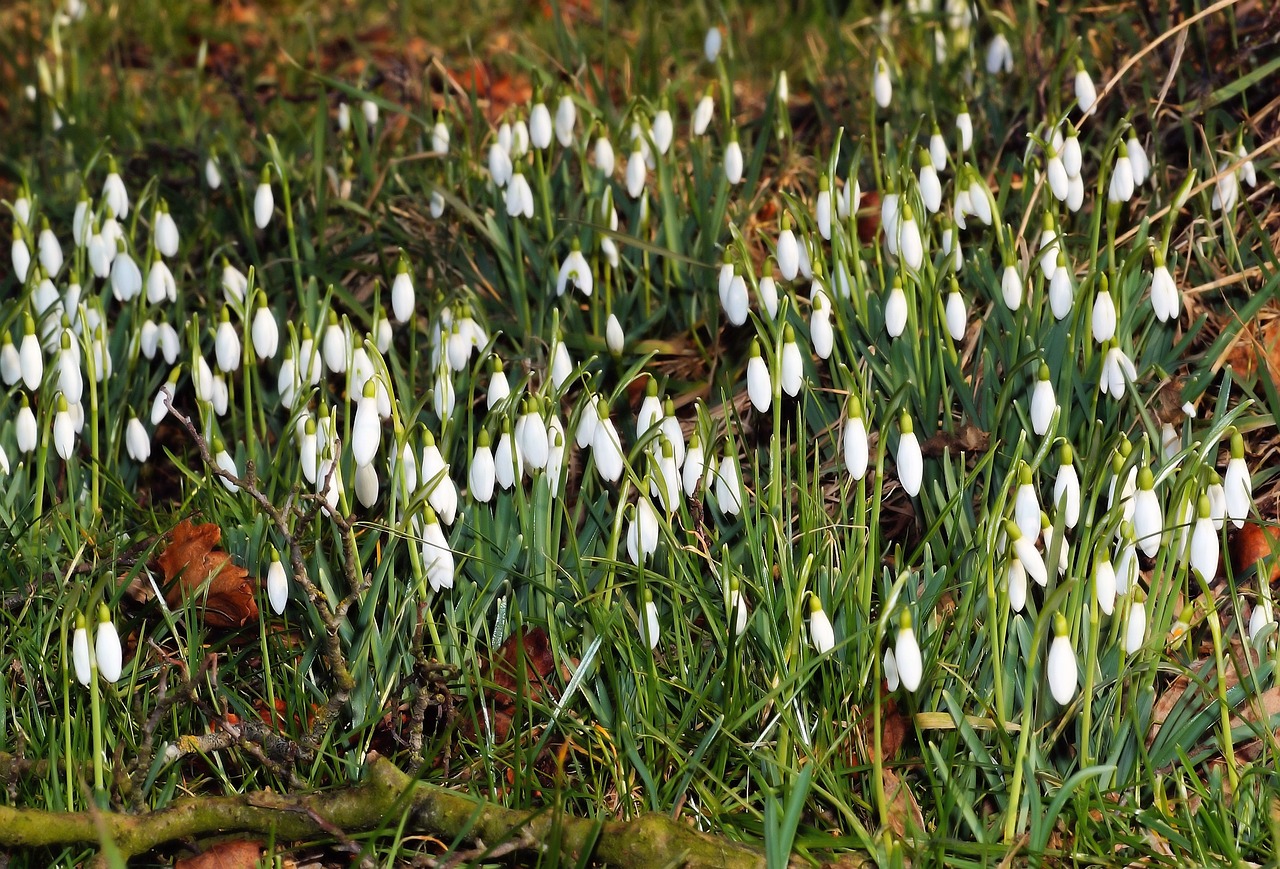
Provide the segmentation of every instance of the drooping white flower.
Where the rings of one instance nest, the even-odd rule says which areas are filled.
[[[729,184],[736,185],[742,181],[744,168],[744,158],[738,138],[737,126],[731,128],[729,140],[725,148],[723,159],[723,168],[725,176]]]
[[[923,477],[923,459],[918,440],[914,432],[912,418],[905,412],[899,417],[900,436],[896,459],[898,477],[906,493],[913,497],[919,493]]]
[[[126,426],[125,437],[127,451],[131,459],[140,464],[146,463],[149,458],[151,450],[151,443],[150,438],[143,424],[136,416],[132,416]]]
[[[531,145],[538,150],[544,150],[550,146],[554,130],[550,111],[544,102],[540,101],[531,108],[528,126]]]
[[[616,314],[611,312],[607,320],[605,336],[606,346],[610,353],[615,357],[620,356],[625,348],[625,334]]]
[[[558,101],[554,122],[554,129],[557,140],[561,146],[566,148],[571,146],[573,142],[577,116],[575,103],[569,95],[563,94]]]
[[[1079,673],[1077,659],[1071,645],[1066,618],[1059,612],[1053,616],[1054,631],[1046,666],[1047,677],[1052,695],[1059,705],[1066,706],[1071,702],[1077,689]]]
[[[1126,146],[1122,141],[1118,148],[1118,156],[1111,176],[1108,194],[1109,201],[1115,203],[1121,203],[1128,202],[1132,197],[1135,185],[1133,169]]]
[[[749,622],[749,606],[746,598],[736,577],[729,582],[728,614],[733,628],[733,636],[740,636],[745,632]]]
[[[104,181],[102,195],[111,211],[121,220],[127,218],[130,206],[130,202],[127,190],[119,173],[114,157],[108,157],[108,174]]]
[[[83,686],[88,686],[92,678],[92,669],[86,621],[83,614],[77,612],[75,620],[75,627],[72,640],[72,661],[76,678]]]
[[[99,620],[95,635],[95,656],[99,675],[108,683],[115,683],[121,678],[123,663],[123,653],[117,630],[112,621],[109,609],[104,603],[99,608]]]
[[[380,445],[381,437],[381,423],[377,406],[377,387],[372,378],[364,383],[362,393],[358,401],[352,425],[351,443],[352,453],[357,467],[371,464]]]
[[[274,209],[274,197],[270,180],[270,165],[265,165],[262,170],[258,186],[255,193],[254,204],[254,213],[255,223],[258,229],[265,229],[270,222]]]
[[[960,135],[960,149],[961,153],[969,151],[972,145],[973,135],[973,129],[972,118],[968,108],[967,101],[962,99],[959,113],[956,118],[956,128]]]
[[[953,278],[951,288],[947,298],[945,309],[945,319],[948,332],[953,341],[962,341],[967,329],[967,308],[964,298],[960,292],[957,283]]]
[[[1161,254],[1157,250],[1150,292],[1153,309],[1158,320],[1162,322],[1177,319],[1180,305],[1179,293],[1175,282]]]
[[[215,438],[213,447],[214,451],[215,464],[224,472],[234,477],[238,477],[239,473],[233,457],[223,443]],[[239,491],[239,486],[231,480],[225,477],[219,476],[219,480],[230,493],[234,494]]]
[[[1001,72],[1008,73],[1013,72],[1013,58],[1011,46],[1006,36],[1001,32],[997,32],[990,41],[987,48],[985,62],[986,71],[993,75]]]
[[[642,496],[633,507],[628,510],[630,517],[626,538],[628,555],[634,565],[640,565],[656,552],[659,538],[659,517],[651,502]]]
[[[1039,534],[1041,510],[1038,496],[1030,466],[1023,462],[1018,465],[1018,485],[1015,492],[1014,503],[1014,520],[1023,537],[1033,539]]]
[[[615,483],[621,478],[625,465],[620,438],[608,413],[608,405],[602,397],[597,404],[597,420],[592,437],[592,453],[595,460],[597,470],[606,482]]]
[[[1154,476],[1150,468],[1145,466],[1138,472],[1137,489],[1134,498],[1133,526],[1136,542],[1147,557],[1155,557],[1163,537],[1163,511],[1158,497],[1154,491]]]
[[[1011,613],[1021,613],[1025,607],[1028,590],[1027,573],[1021,562],[1016,558],[1010,558],[1006,565],[1004,579]]]
[[[728,321],[735,326],[741,326],[746,322],[749,312],[749,297],[745,281],[742,275],[735,273],[732,277],[723,299],[723,305]]]
[[[656,604],[652,598],[652,593],[646,588],[643,598],[643,607],[641,628],[645,637],[648,641],[651,649],[655,649],[660,640],[661,633],[659,615]]]
[[[932,126],[928,149],[932,166],[936,172],[941,172],[945,168],[949,154],[945,139],[935,119]]]
[[[511,431],[510,420],[504,417],[502,421],[502,427],[498,442],[494,450],[495,478],[498,484],[505,490],[511,489],[522,475],[523,471],[523,457],[517,447]]]
[[[58,394],[53,427],[53,435],[55,450],[64,461],[68,460],[74,451],[75,447],[75,433],[73,419],[65,396]]]
[[[114,297],[119,301],[124,302],[130,301],[141,293],[143,286],[143,280],[140,269],[126,249],[123,239],[117,241],[117,253],[112,262],[110,273],[110,280]]]
[[[1117,312],[1106,281],[1103,280],[1093,306],[1091,323],[1094,340],[1100,344],[1105,344],[1115,336],[1117,321]]]
[[[1126,146],[1131,166],[1133,179],[1135,186],[1141,186],[1146,180],[1150,173],[1151,165],[1146,153],[1136,133],[1131,131],[1130,135],[1126,142]]]
[[[714,116],[714,100],[709,87],[697,104],[692,117],[691,129],[694,137],[701,137],[706,133]]]
[[[919,687],[923,673],[922,655],[912,625],[912,619],[909,611],[904,609],[899,619],[899,627],[894,648],[894,656],[901,685],[909,692],[915,692]]]
[[[641,144],[637,140],[628,159],[625,174],[625,183],[629,196],[633,199],[639,199],[644,192],[647,175],[647,169]]]
[[[1131,603],[1125,628],[1124,651],[1131,656],[1141,649],[1145,639],[1146,627],[1146,617],[1145,596],[1141,590],[1137,590]]]
[[[650,131],[650,136],[656,149],[660,155],[664,155],[668,152],[674,136],[674,125],[671,113],[664,97],[663,102],[653,119]]]
[[[505,200],[506,208],[508,216],[530,219],[534,216],[534,202],[532,190],[522,171],[517,169],[511,177],[506,189]]]
[[[490,445],[490,438],[487,430],[482,428],[477,438],[477,444],[468,473],[468,489],[471,496],[480,503],[487,503],[492,499],[496,477],[495,460]]]
[[[1217,575],[1219,556],[1219,536],[1213,525],[1208,495],[1201,494],[1197,503],[1197,518],[1194,524],[1190,544],[1190,565],[1192,569],[1199,572],[1206,582],[1211,582]]]
[[[908,318],[908,302],[900,280],[896,276],[885,306],[884,316],[886,331],[890,338],[897,338],[903,334]]]
[[[1006,519],[1005,530],[1015,555],[1022,564],[1028,575],[1041,586],[1047,586],[1048,574],[1042,557],[1035,545],[1035,537],[1027,537],[1023,535],[1016,522]]]
[[[499,142],[495,142],[490,145],[488,153],[488,167],[491,178],[495,186],[500,189],[505,188],[512,176],[513,166],[509,152]]]
[[[593,291],[593,277],[588,263],[582,252],[580,241],[576,237],[572,243],[571,250],[562,263],[558,274],[556,288],[557,296],[562,296],[570,281],[586,297],[590,297]]]
[[[683,489],[687,497],[693,498],[699,487],[705,483],[707,477],[705,455],[698,433],[695,431],[691,438],[682,467],[682,479]]]
[[[278,325],[273,314],[267,305],[265,293],[258,292],[257,297],[257,305],[251,327],[251,338],[255,355],[259,359],[265,359],[274,358],[279,346],[279,332]]]
[[[773,394],[773,387],[768,366],[761,354],[761,350],[758,340],[753,340],[746,372],[748,394],[752,404],[758,412],[763,413],[767,412],[771,406]]]
[[[728,516],[734,516],[741,512],[743,497],[741,472],[736,450],[731,441],[726,441],[724,454],[715,471],[717,503],[722,513]]]
[[[1055,412],[1058,408],[1057,402],[1050,377],[1050,372],[1047,364],[1042,363],[1039,369],[1037,381],[1033,389],[1031,405],[1031,417],[1033,430],[1036,435],[1043,436],[1049,429]]]
[[[803,360],[791,325],[787,324],[783,331],[783,342],[780,355],[779,366],[779,378],[782,391],[793,398],[800,392],[804,379]]]
[[[1222,485],[1225,498],[1226,516],[1236,528],[1241,528],[1253,508],[1252,478],[1248,466],[1245,461],[1243,439],[1238,430],[1233,430],[1230,439],[1230,458],[1224,473]]]
[[[882,55],[875,60],[873,79],[873,96],[879,108],[888,108],[892,98],[892,83],[890,79],[888,67]]]
[[[269,604],[273,612],[278,615],[283,613],[287,605],[289,593],[289,584],[287,575],[277,550],[272,546],[272,555],[266,577],[266,588]]]
[[[1102,377],[1100,381],[1100,390],[1105,393],[1109,392],[1112,397],[1117,400],[1122,399],[1125,393],[1127,382],[1136,379],[1136,369],[1132,361],[1124,351],[1113,341],[1104,358]]]
[[[829,618],[823,609],[821,602],[816,594],[810,593],[809,598],[809,619],[808,630],[810,642],[819,655],[825,654],[833,649],[835,644],[834,630]]]
[[[799,247],[792,226],[790,213],[784,212],[781,224],[781,228],[776,247],[776,259],[779,270],[785,280],[790,281],[794,280],[799,271]]]
[[[845,466],[851,477],[856,480],[861,480],[865,474],[869,463],[869,450],[866,426],[862,416],[861,402],[856,396],[850,395],[847,405],[846,419],[843,427],[841,443]]]
[[[38,258],[46,274],[51,278],[57,276],[64,262],[63,252],[55,234],[50,227],[47,218],[42,217],[42,227],[37,242]]]
[[[422,525],[421,559],[424,571],[433,591],[437,593],[444,589],[450,589],[454,586],[456,568],[454,555],[433,507],[427,506],[424,510]]]
[[[1082,60],[1076,57],[1076,70],[1074,78],[1074,89],[1076,100],[1082,112],[1087,114],[1093,107],[1097,99],[1097,92],[1091,77],[1086,69]]]
[[[709,27],[705,35],[703,44],[704,56],[709,64],[714,64],[720,53],[722,45],[722,34],[718,27],[713,27]]]
[[[38,427],[36,419],[25,393],[20,393],[20,406],[15,419],[15,437],[18,449],[22,453],[31,453],[36,447],[38,440]]]

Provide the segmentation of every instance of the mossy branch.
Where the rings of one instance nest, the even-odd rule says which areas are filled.
[[[407,818],[406,830],[451,841],[460,835],[469,840],[496,843],[516,840],[530,848],[539,848],[558,834],[563,852],[618,866],[751,867],[766,865],[763,855],[755,849],[698,831],[665,815],[648,814],[632,820],[603,822],[557,814],[553,810],[524,811],[506,808],[478,798],[414,780],[384,758],[372,752],[366,765],[364,782],[351,787],[303,795],[256,792],[235,796],[182,799],[151,813],[134,815],[112,812],[59,813],[0,805],[0,848],[58,847],[78,843],[99,843],[108,835],[126,859],[183,839],[240,833],[270,836],[281,842],[331,836],[335,829],[349,834],[394,825],[401,816]]]

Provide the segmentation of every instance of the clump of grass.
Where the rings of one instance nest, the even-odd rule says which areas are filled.
[[[1240,434],[1273,425],[1274,390],[1211,368],[1232,336],[1210,334],[1196,287],[1270,263],[1268,148],[1216,102],[1170,127],[1141,92],[1153,72],[1116,67],[1108,46],[1077,42],[1078,9],[1039,22],[1035,6],[977,19],[950,7],[834,22],[871,52],[857,61],[838,43],[806,70],[808,99],[845,76],[857,111],[804,124],[787,77],[753,71],[748,50],[700,57],[707,22],[677,21],[679,76],[617,97],[589,64],[569,75],[534,66],[532,99],[486,119],[478,94],[436,93],[429,106],[400,100],[394,88],[289,70],[283,77],[314,104],[272,104],[251,136],[227,120],[209,137],[195,85],[168,112],[191,113],[176,144],[156,126],[91,113],[99,18],[48,21],[23,122],[35,149],[11,198],[13,290],[3,310],[7,482],[0,511],[27,597],[7,596],[6,742],[55,762],[17,787],[19,801],[72,810],[85,803],[75,770],[93,767],[97,800],[158,807],[182,790],[315,787],[352,777],[371,746],[417,755],[428,687],[441,727],[426,731],[427,776],[517,807],[548,801],[583,813],[626,817],[651,809],[765,845],[776,865],[789,853],[857,846],[891,862],[903,836],[917,858],[978,862],[1014,847],[1072,855],[1254,860],[1272,847],[1263,814],[1275,794],[1271,725],[1250,712],[1272,691],[1276,636],[1269,588],[1248,565],[1217,559],[1272,477]],[[176,520],[195,512],[222,527],[227,548],[264,580],[261,621],[231,633],[206,627],[198,600],[179,611],[125,597]],[[311,764],[277,765],[245,745],[182,761],[157,746],[265,714],[288,740],[315,748]],[[129,643],[119,683],[71,678],[76,617],[104,606]],[[506,640],[539,628],[549,637],[551,687],[518,682],[514,703],[489,683]],[[153,141],[188,149],[184,186],[139,170],[124,154]],[[541,34],[569,57],[586,57],[590,38],[556,23]],[[1245,322],[1275,295],[1270,277],[1239,308]],[[273,549],[296,568],[266,594]],[[1017,44],[1015,24],[1047,35],[1043,45]],[[443,691],[435,680],[432,660],[461,675]],[[739,79],[770,84],[740,97]]]

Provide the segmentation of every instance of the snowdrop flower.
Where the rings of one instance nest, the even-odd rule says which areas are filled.
[[[1012,311],[1016,311],[1021,305],[1024,293],[1023,281],[1016,265],[1008,263],[1003,270],[1001,285],[1002,297],[1007,307]]]
[[[491,410],[510,395],[510,387],[506,377],[502,361],[498,356],[493,356],[491,373],[486,395],[486,408]]]
[[[643,608],[641,628],[645,637],[648,641],[651,649],[655,649],[660,640],[660,623],[657,607],[652,598],[652,594],[647,588],[643,595]]]
[[[890,338],[896,338],[902,335],[908,320],[908,302],[899,277],[895,276],[894,282],[885,306],[884,316],[886,330]]]
[[[438,189],[432,189],[429,200],[429,210],[430,216],[434,219],[439,219],[443,214],[445,210],[446,204],[443,193]]]
[[[43,355],[38,337],[36,336],[34,320],[29,313],[24,313],[24,334],[18,354],[19,370],[23,382],[27,390],[33,392],[38,389],[43,379],[44,367]]]
[[[639,566],[656,552],[659,538],[659,518],[654,508],[648,499],[641,497],[636,504],[627,510],[630,518],[626,538],[628,555],[634,565]]]
[[[477,438],[477,444],[468,473],[468,489],[471,496],[480,503],[487,503],[492,499],[496,477],[495,459],[490,446],[490,438],[487,430],[482,428]]]
[[[962,99],[959,112],[956,118],[956,128],[960,135],[960,150],[962,153],[970,150],[973,138],[973,127],[972,120],[966,100]]]
[[[1145,638],[1146,626],[1146,620],[1145,596],[1140,589],[1136,591],[1129,610],[1125,629],[1124,650],[1129,655],[1135,654],[1142,646]]]
[[[823,173],[820,177],[817,197],[815,203],[815,222],[821,236],[826,240],[831,240],[832,206],[829,176]]]
[[[1067,619],[1058,611],[1053,617],[1054,637],[1051,644],[1047,662],[1047,675],[1052,695],[1059,705],[1064,706],[1068,705],[1074,697],[1078,683],[1078,663],[1069,638]]]
[[[830,358],[834,345],[834,331],[832,325],[832,310],[824,292],[818,292],[814,298],[810,318],[810,336],[814,352],[820,358],[825,360]]]
[[[976,170],[966,164],[968,170],[969,180],[968,192],[969,196],[969,206],[972,214],[984,224],[990,226],[994,218],[992,193]]]
[[[416,303],[415,290],[407,258],[402,250],[398,258],[396,275],[391,286],[391,298],[392,312],[397,321],[406,322],[412,318]]]
[[[1193,570],[1199,572],[1206,582],[1211,581],[1217,576],[1219,554],[1219,537],[1210,514],[1209,496],[1201,494],[1197,502],[1197,517],[1192,530],[1190,545],[1190,565]]]
[[[673,139],[674,125],[665,95],[661,104],[653,119],[650,131],[650,136],[660,155],[666,155]]]
[[[759,341],[753,339],[746,371],[748,394],[752,404],[758,412],[763,413],[767,412],[771,405],[773,394],[773,388],[767,363],[762,357]]]
[[[500,189],[506,187],[513,174],[513,165],[508,149],[503,147],[499,140],[490,145],[488,156],[488,169],[494,185]]]
[[[607,350],[616,358],[621,355],[625,347],[625,334],[616,314],[611,312],[606,323],[605,338]]]
[[[351,444],[352,454],[358,468],[371,464],[380,445],[381,435],[381,421],[379,417],[377,405],[377,389],[374,380],[369,380],[364,383],[362,393],[358,401],[352,425]]]
[[[793,328],[788,323],[783,329],[783,341],[779,366],[780,384],[782,391],[794,398],[799,392],[804,380],[803,363],[800,351],[796,343]]]
[[[73,666],[77,680],[84,686],[88,686],[92,678],[92,670],[86,622],[84,615],[77,612],[75,620],[75,628],[72,641],[72,658]]]
[[[705,483],[707,478],[707,467],[705,459],[705,454],[698,434],[696,430],[691,437],[682,467],[682,482],[684,491],[687,497],[693,498],[699,487]]]
[[[1041,511],[1031,469],[1025,462],[1021,462],[1018,468],[1018,486],[1015,493],[1014,512],[1014,520],[1023,537],[1034,539],[1041,531]]]
[[[881,225],[884,231],[886,247],[892,255],[899,255],[899,243],[901,239],[901,225],[900,194],[890,189],[881,200]]]
[[[180,368],[174,368],[170,373],[168,379],[162,384],[153,400],[149,419],[152,425],[157,425],[168,413],[168,407],[167,402],[173,402],[176,391],[176,387],[180,374]]]
[[[1117,321],[1117,312],[1104,275],[1100,283],[1100,287],[1093,306],[1091,323],[1094,340],[1100,344],[1105,344],[1115,336]]]
[[[798,273],[800,256],[799,247],[793,230],[790,213],[784,212],[781,223],[781,229],[776,246],[776,259],[779,270],[786,281],[793,281]]]
[[[128,453],[131,459],[140,464],[146,463],[149,458],[151,450],[150,438],[142,422],[135,416],[130,418],[126,428],[126,445]]]
[[[1207,472],[1207,482],[1206,493],[1210,501],[1210,514],[1216,531],[1221,531],[1226,519],[1226,498],[1222,479],[1214,468],[1209,468]]]
[[[1059,466],[1053,489],[1053,502],[1055,509],[1061,511],[1064,518],[1064,527],[1075,528],[1079,522],[1081,501],[1080,496],[1080,481],[1073,462],[1073,451],[1069,443],[1063,443],[1059,453]]]
[[[510,420],[504,417],[498,442],[494,451],[495,477],[499,485],[505,490],[511,489],[523,473],[523,460],[522,455],[517,448],[511,433]]]
[[[572,243],[570,252],[562,262],[558,275],[556,286],[557,296],[562,296],[570,281],[586,297],[590,297],[593,291],[593,277],[588,263],[582,252],[580,241],[576,237]]]
[[[265,229],[269,223],[274,211],[274,198],[270,180],[270,166],[266,164],[261,171],[259,183],[255,193],[254,204],[254,215],[255,223],[258,229]]]
[[[455,580],[455,561],[453,552],[445,535],[434,509],[427,505],[424,510],[424,518],[421,526],[422,534],[421,553],[423,568],[433,591],[438,593],[442,590],[452,588]]]
[[[749,621],[749,607],[745,596],[742,592],[737,577],[732,577],[729,583],[729,593],[727,611],[733,627],[733,633],[735,637],[740,636],[745,632]]]
[[[997,32],[988,45],[986,55],[985,65],[987,73],[994,75],[1001,72],[1008,73],[1013,72],[1013,58],[1011,46],[1006,36],[1002,32]]]
[[[654,426],[659,425],[663,415],[663,406],[658,394],[658,384],[656,379],[650,377],[646,387],[646,394],[638,411],[636,425],[637,439],[642,439]]]
[[[1049,290],[1049,296],[1050,308],[1056,320],[1063,320],[1071,311],[1074,300],[1074,292],[1065,254],[1062,250],[1058,250],[1056,256],[1056,266],[1050,279]]]
[[[95,635],[95,656],[99,675],[107,682],[114,684],[120,679],[122,672],[122,649],[117,630],[112,621],[109,609],[104,603],[99,605],[99,620]]]
[[[1061,150],[1056,146],[1051,146],[1048,156],[1046,171],[1047,179],[1051,192],[1059,202],[1066,202],[1070,194],[1070,177],[1066,170]],[[1055,137],[1061,138],[1059,134],[1055,131]]]
[[[65,395],[58,393],[53,428],[53,436],[55,449],[59,456],[65,461],[69,459],[75,448],[75,435],[74,424]]]
[[[959,290],[958,284],[953,275],[951,283],[951,289],[948,295],[945,308],[945,319],[948,332],[953,341],[959,342],[963,339],[967,328],[967,309],[965,301]]]
[[[725,148],[723,160],[723,167],[725,176],[729,184],[736,185],[742,181],[744,168],[742,149],[739,143],[737,127],[733,126],[730,131],[729,140]]]
[[[894,649],[894,656],[901,686],[913,694],[919,687],[923,673],[923,666],[921,652],[912,625],[912,619],[909,611],[904,609],[899,619],[899,628]]]
[[[1005,589],[1008,595],[1009,607],[1012,613],[1021,613],[1025,607],[1028,591],[1027,574],[1020,561],[1012,557],[1007,563],[1004,576]]]
[[[30,453],[35,449],[38,439],[38,425],[25,393],[20,393],[20,406],[15,421],[15,434],[18,450],[22,453]]]
[[[773,274],[773,258],[768,258],[763,269],[763,273],[758,282],[757,289],[760,304],[771,319],[775,319],[778,311],[779,292]]]
[[[58,377],[58,387],[71,405],[78,404],[81,400],[83,393],[83,383],[79,349],[78,345],[73,346],[72,330],[63,328],[60,340],[60,348],[57,359]]]
[[[367,99],[363,99],[361,105],[361,110],[366,122],[367,126],[374,127],[378,123],[379,117],[379,106],[373,100]]]
[[[135,298],[142,292],[143,281],[140,269],[126,250],[124,241],[120,238],[117,242],[117,253],[112,263],[110,271],[110,280],[114,297],[119,301],[126,302]]]
[[[534,214],[534,201],[531,187],[521,171],[516,170],[512,176],[506,190],[505,202],[508,215],[514,217],[522,216],[530,220]]]
[[[935,172],[941,172],[945,168],[949,154],[944,137],[936,120],[934,120],[932,126],[928,149],[930,160]]]
[[[660,425],[661,435],[672,445],[674,461],[677,467],[682,466],[685,460],[686,450],[683,432],[679,419],[675,416],[675,408],[673,400],[669,398],[663,402],[663,415]]]
[[[898,450],[896,456],[897,471],[900,482],[907,494],[913,497],[919,493],[923,475],[923,460],[918,440],[913,429],[913,423],[909,414],[903,412],[899,419],[900,434]]]
[[[51,277],[56,276],[61,269],[64,261],[62,249],[46,218],[41,217],[42,227],[37,242],[38,258],[45,272]]]
[[[1245,461],[1243,438],[1239,431],[1233,429],[1230,438],[1230,458],[1223,476],[1223,491],[1225,496],[1226,516],[1236,528],[1241,528],[1253,507],[1252,481],[1249,469]]]
[[[277,550],[272,546],[272,554],[266,577],[266,588],[269,604],[273,612],[278,615],[283,613],[287,605],[289,588],[287,575]]]
[[[937,214],[941,207],[943,190],[940,179],[928,153],[922,150],[918,156],[919,165],[918,182],[922,200],[926,210],[931,214]]]
[[[910,271],[915,272],[919,270],[923,262],[924,254],[920,231],[909,203],[902,203],[900,219],[897,229],[899,237],[898,246],[904,264]]]
[[[1105,394],[1109,392],[1112,398],[1118,400],[1124,397],[1128,381],[1135,380],[1137,375],[1136,369],[1132,361],[1116,342],[1112,341],[1104,359],[1102,373],[1099,384],[1100,390]]]
[[[862,416],[861,401],[852,393],[848,399],[846,417],[842,433],[841,445],[845,466],[851,477],[856,480],[861,480],[867,471],[869,460],[869,450],[866,426]]]
[[[1034,544],[1035,537],[1028,537],[1023,535],[1016,522],[1006,519],[1005,530],[1013,549],[1014,553],[1030,577],[1043,587],[1047,585],[1048,575],[1043,558]]]
[[[745,324],[749,313],[749,296],[743,276],[735,272],[732,277],[722,298],[722,302],[727,318],[732,325],[739,326]]]
[[[221,440],[215,439],[213,446],[215,457],[215,464],[223,471],[233,477],[238,477],[238,470],[234,460]],[[219,475],[219,480],[230,493],[234,494],[239,491],[239,486],[231,480]]]
[[[625,176],[625,183],[629,196],[633,199],[639,199],[644,192],[647,174],[647,166],[645,162],[640,140],[637,140],[634,145],[626,167]]]
[[[834,630],[828,616],[823,609],[821,602],[816,594],[810,593],[809,598],[809,620],[808,629],[810,642],[819,655],[825,654],[833,649],[835,644]]]
[[[612,146],[604,131],[600,130],[597,134],[594,143],[594,158],[596,167],[601,174],[607,178],[612,176],[615,168],[615,154]]]
[[[1146,153],[1136,133],[1131,130],[1130,135],[1126,142],[1129,157],[1135,186],[1141,186],[1150,175],[1151,165]]]
[[[1256,642],[1258,635],[1268,626],[1274,622],[1274,614],[1269,592],[1268,585],[1259,596],[1251,614],[1248,630],[1250,643]]]
[[[714,102],[710,87],[706,91],[695,107],[692,120],[692,132],[695,137],[700,137],[705,134],[714,116]]]
[[[550,112],[545,103],[540,101],[532,107],[528,125],[530,141],[533,147],[539,150],[546,150],[550,145],[553,134],[553,125]]]
[[[609,408],[604,399],[599,399],[597,406],[597,421],[593,431],[591,445],[597,471],[606,482],[615,483],[621,478],[624,468],[624,457],[619,436],[608,412]]]
[[[267,305],[265,293],[259,291],[257,295],[257,305],[251,327],[251,338],[255,355],[259,359],[266,359],[273,358],[278,350],[279,334],[278,326],[274,316]]]
[[[527,466],[532,470],[540,470],[546,467],[550,446],[547,437],[546,425],[540,411],[540,403],[535,395],[525,399],[522,411],[516,422],[514,434],[517,451],[521,453]]]
[[[873,88],[874,99],[879,107],[883,109],[888,107],[892,98],[892,83],[890,79],[888,67],[882,55],[877,57],[874,67]]]
[[[222,308],[220,321],[215,338],[215,356],[218,367],[224,372],[228,373],[238,369],[241,361],[241,343],[239,333],[235,326],[231,323],[229,306],[225,304]]]
[[[837,213],[841,220],[846,220],[860,208],[861,196],[860,185],[856,177],[846,180],[837,197]]]
[[[1127,147],[1122,141],[1118,147],[1118,156],[1111,176],[1108,195],[1110,202],[1127,202],[1132,198],[1135,182],[1131,161],[1128,155]]]
[[[561,96],[558,102],[554,122],[554,130],[557,140],[561,146],[566,148],[572,146],[576,121],[576,106],[571,97],[566,94]]]
[[[176,301],[176,285],[172,272],[162,258],[158,249],[154,255],[148,273],[146,281],[146,297],[149,304],[156,305],[168,301]]]
[[[1041,235],[1040,233],[1038,260],[1043,276],[1047,279],[1051,279],[1056,268],[1059,254],[1061,250],[1059,240],[1059,233],[1051,211],[1046,211],[1043,217]]]
[[[724,455],[715,471],[716,483],[716,498],[721,511],[726,516],[736,516],[741,512],[743,495],[741,472],[736,449],[730,441],[726,441]]]
[[[1162,322],[1177,319],[1180,303],[1178,290],[1173,278],[1165,262],[1163,253],[1158,250],[1153,250],[1153,257],[1155,262],[1150,293],[1153,309],[1158,320]]]
[[[103,184],[102,196],[105,200],[112,213],[122,220],[128,217],[130,203],[128,193],[118,170],[114,157],[108,157],[108,174]]]
[[[1154,557],[1159,549],[1163,533],[1163,513],[1159,499],[1154,490],[1154,475],[1149,467],[1144,466],[1138,473],[1137,488],[1134,498],[1133,524],[1136,542],[1147,557]]]
[[[704,56],[709,64],[714,64],[718,58],[722,45],[722,34],[718,27],[710,27],[705,34],[703,47],[704,51]]]
[[[457,513],[458,497],[457,488],[449,474],[449,467],[442,456],[432,434],[429,430],[425,432],[420,470],[421,479],[426,491],[428,502],[445,526],[453,524]],[[490,477],[489,485],[491,493],[492,481]]]
[[[1038,374],[1037,381],[1033,389],[1031,405],[1031,417],[1033,430],[1036,435],[1042,436],[1048,431],[1054,414],[1058,407],[1051,380],[1049,367],[1045,363],[1041,363]]]
[[[1082,112],[1088,114],[1097,100],[1097,92],[1093,82],[1081,59],[1076,57],[1076,70],[1074,78],[1074,89],[1076,100]]]

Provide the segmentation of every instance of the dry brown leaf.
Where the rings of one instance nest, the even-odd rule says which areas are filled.
[[[1234,575],[1238,577],[1264,559],[1269,560],[1272,566],[1269,576],[1273,582],[1280,573],[1280,561],[1275,558],[1276,553],[1280,553],[1280,532],[1273,528],[1269,529],[1250,521],[1230,536],[1228,548],[1231,558]]]
[[[174,864],[176,869],[255,869],[262,854],[262,847],[257,843],[240,840],[234,840],[218,843],[195,857],[179,860]]]
[[[907,784],[891,768],[883,767],[882,778],[885,795],[888,805],[888,826],[899,840],[907,838],[908,832],[923,829],[923,815],[919,805]]]
[[[554,690],[549,678],[556,669],[556,665],[547,633],[542,627],[512,634],[499,648],[492,658],[482,664],[483,701],[490,711],[491,719],[488,723],[495,741],[502,742],[510,734],[518,696],[524,692],[528,703],[535,703]],[[517,678],[523,661],[524,680]]]
[[[195,525],[185,519],[171,532],[169,545],[156,560],[164,576],[165,597],[170,606],[180,606],[186,598],[197,598],[197,608],[208,626],[227,628],[240,627],[258,616],[254,584],[244,568],[234,564],[227,553],[217,548],[221,538],[221,530],[217,525],[209,523]]]

